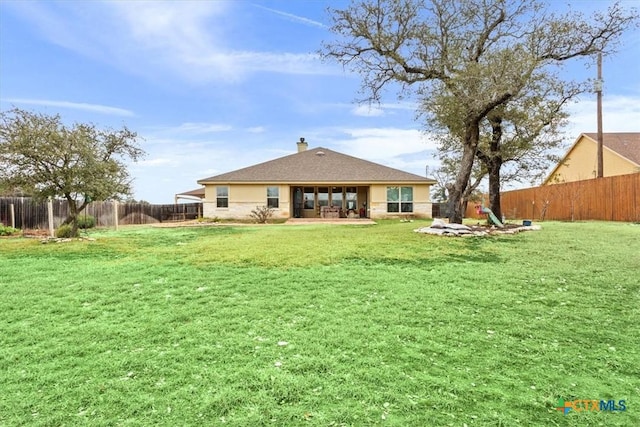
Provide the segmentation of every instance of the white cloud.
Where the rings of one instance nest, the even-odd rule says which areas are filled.
[[[156,159],[151,159],[139,161],[138,160],[137,164],[143,167],[148,166],[154,167],[155,166],[165,166],[173,164],[175,162],[171,159],[167,158],[154,158]]]
[[[320,74],[338,74],[338,67],[322,64],[316,55],[304,53],[257,51],[232,46],[240,46],[244,40],[236,33],[241,29],[232,27],[233,15],[240,6],[236,2],[202,1],[182,2],[66,2],[60,3],[10,2],[11,7],[21,13],[25,19],[32,22],[49,41],[94,59],[102,61],[135,74],[161,80],[162,73],[170,73],[185,81],[196,83],[205,83],[218,81],[235,82],[243,80],[247,75],[258,72],[313,75]],[[299,22],[311,23],[316,22],[297,17]]]
[[[221,123],[186,122],[176,126],[154,126],[140,132],[140,135],[144,140],[146,146],[162,146],[175,147],[183,152],[186,150],[199,150],[204,146],[219,145],[218,141],[219,135],[234,130],[232,125]]]
[[[134,112],[126,109],[96,104],[82,103],[66,101],[45,100],[37,99],[10,98],[12,99],[2,100],[11,103],[29,105],[33,105],[49,107],[65,108],[86,111],[103,114],[120,116],[131,117],[135,116]]]
[[[421,131],[413,129],[388,127],[386,128],[360,128],[338,129],[321,129],[310,135],[310,140],[317,142],[321,145],[343,153],[405,171],[424,176],[427,163],[433,168],[437,163],[431,154],[435,147],[435,143]],[[326,135],[331,135],[327,139]]]
[[[435,143],[419,130],[413,129],[387,128],[361,128],[357,129],[345,129],[343,130],[349,137],[335,143],[345,152],[357,157],[372,159],[388,159],[393,157],[413,154],[435,149]]]
[[[251,127],[246,129],[247,132],[257,134],[266,132],[266,128],[262,126],[254,126],[256,127]]]
[[[637,95],[618,95],[604,96],[602,108],[603,116],[603,132],[640,132],[640,94]],[[597,132],[597,103],[593,94],[593,99],[582,100],[577,103],[572,105],[569,109],[571,115],[567,128],[567,132],[574,140],[582,132]]]
[[[385,114],[383,109],[379,107],[371,105],[359,105],[351,110],[352,115],[367,117],[377,117],[382,116]]]
[[[188,122],[182,124],[177,127],[169,130],[172,132],[181,133],[185,133],[185,132],[193,134],[212,133],[224,132],[227,131],[232,130],[232,126],[226,124],[206,123],[192,123]]]
[[[374,104],[376,103],[369,104],[365,103],[351,108],[351,113],[356,116],[369,117],[377,117],[397,114],[396,111],[401,111],[402,114],[406,114],[407,111],[415,112],[417,109],[417,104],[412,102],[399,102],[397,103],[388,103]]]

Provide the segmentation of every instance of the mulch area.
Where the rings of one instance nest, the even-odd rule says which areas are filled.
[[[45,238],[49,237],[49,230],[47,229],[26,229],[22,232],[15,235],[15,236],[31,238]]]

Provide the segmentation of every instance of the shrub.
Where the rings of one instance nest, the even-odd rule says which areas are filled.
[[[265,224],[273,214],[274,209],[263,205],[264,206],[258,207],[251,212],[250,216],[256,220],[259,224]]]
[[[57,229],[56,233],[56,237],[59,238],[65,238],[78,237],[73,235],[73,229],[71,225],[69,224],[63,224]]]
[[[78,227],[78,228],[83,229],[94,228],[96,224],[96,220],[94,216],[88,215],[79,215],[77,219]]]
[[[20,233],[20,230],[9,226],[5,226],[2,224],[0,224],[0,236],[9,236]]]

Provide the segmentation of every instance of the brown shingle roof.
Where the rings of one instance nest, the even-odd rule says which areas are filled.
[[[177,193],[177,195],[182,196],[191,196],[203,198],[205,197],[205,189],[204,187],[180,193]]]
[[[640,165],[640,133],[603,133],[603,145],[623,157],[633,162],[638,165]],[[597,142],[597,133],[585,133],[585,135]]]
[[[342,183],[387,182],[406,182],[435,183],[434,180],[333,151],[322,147],[317,147],[262,163],[222,174],[198,180],[198,184],[203,184],[220,182],[247,183],[251,182],[288,183],[338,182]]]

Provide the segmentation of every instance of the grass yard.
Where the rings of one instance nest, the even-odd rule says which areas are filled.
[[[412,233],[421,223],[384,222],[373,226],[229,226],[189,228],[135,228],[91,233],[97,240],[44,245],[35,239],[0,239],[0,425],[69,426],[152,426],[203,425],[256,426],[639,426],[640,418],[640,225],[605,223],[545,223],[543,231],[488,238],[446,238]],[[571,411],[566,415],[555,409],[559,399],[625,400],[626,411]]]

